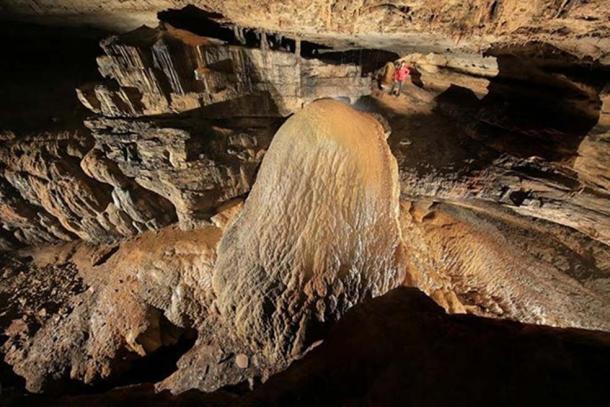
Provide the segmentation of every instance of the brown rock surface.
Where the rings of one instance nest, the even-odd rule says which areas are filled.
[[[0,150],[1,176],[0,180],[2,235],[1,244],[4,249],[79,239],[92,242],[106,242],[136,235],[148,230],[156,230],[177,220],[182,228],[189,229],[207,221],[219,205],[249,192],[258,166],[273,134],[285,116],[305,103],[321,96],[343,96],[354,99],[369,92],[369,79],[362,76],[362,66],[351,60],[326,62],[312,57],[304,58],[292,51],[269,48],[271,43],[240,44],[239,36],[208,19],[222,34],[228,32],[236,45],[165,25],[156,29],[144,27],[129,33],[101,41],[106,55],[98,58],[99,69],[108,81],[82,87],[77,92],[82,103],[98,115],[85,121],[94,138],[79,124],[46,132],[36,129],[18,133],[4,131],[6,142]]]
[[[384,406],[407,405],[430,406],[457,405],[535,405],[549,403],[554,405],[605,404],[610,395],[606,385],[608,372],[608,335],[587,331],[553,329],[467,316],[448,315],[417,289],[397,288],[382,296],[354,307],[333,328],[324,342],[305,357],[245,396],[239,405],[250,406],[331,406],[348,404]]]
[[[610,191],[610,86],[607,85],[600,95],[600,98],[602,103],[597,124],[582,141],[578,149],[578,156],[574,163],[574,168],[578,173],[580,178],[589,185],[599,188],[605,192]]]
[[[113,187],[113,193],[121,203],[133,196],[149,194],[170,203],[170,208],[152,213],[175,213],[181,227],[188,229],[208,220],[215,210],[224,203],[248,192],[254,180],[256,170],[277,127],[277,118],[261,118],[235,117],[232,121],[224,120],[212,121],[196,113],[190,115],[186,114],[166,119],[143,119],[133,120],[98,118],[87,121],[97,144],[82,161],[90,176]]]
[[[538,1],[525,4],[518,0],[493,1],[481,0],[466,3],[437,0],[398,1],[389,3],[385,1],[354,2],[350,0],[317,0],[304,4],[299,0],[282,1],[274,0],[257,1],[215,0],[175,0],[113,1],[101,3],[95,1],[67,0],[40,3],[32,0],[6,0],[0,10],[11,17],[50,23],[94,24],[103,27],[128,31],[144,24],[155,26],[157,11],[191,5],[221,13],[242,26],[260,28],[275,32],[330,33],[350,34],[365,41],[383,41],[381,34],[401,33],[403,41],[414,47],[436,51],[454,48],[477,51],[495,42],[524,43],[528,41],[544,41],[580,55],[606,58],[610,48],[607,22],[610,18],[607,0],[580,2]]]
[[[139,403],[158,406],[227,406],[330,406],[353,404],[383,406],[410,405],[427,406],[480,404],[485,405],[507,404],[528,406],[550,403],[556,406],[572,406],[576,404],[604,405],[610,396],[606,384],[609,371],[609,335],[591,331],[555,329],[468,316],[448,315],[421,292],[403,287],[354,307],[332,328],[324,342],[283,372],[245,393],[227,388],[209,394],[193,390],[175,396],[167,392],[155,393],[152,386],[144,385],[123,387],[106,392],[58,397],[41,395],[13,398],[15,403],[24,401],[33,406],[127,406]]]
[[[75,242],[65,254],[44,250],[35,253],[36,264],[74,264],[88,289],[68,300],[63,312],[51,315],[36,332],[12,332],[5,346],[6,360],[16,372],[26,378],[29,390],[39,391],[66,377],[89,383],[116,376],[127,368],[129,360],[175,343],[184,328],[194,328],[200,333],[196,344],[178,363],[179,369],[159,386],[178,392],[194,387],[211,390],[256,376],[268,376],[299,356],[317,335],[315,326],[337,320],[349,307],[372,296],[376,296],[399,284],[403,276],[398,215],[398,173],[385,140],[384,128],[372,117],[333,100],[320,100],[293,116],[279,131],[266,157],[255,187],[235,221],[227,220],[238,211],[239,205],[227,206],[226,213],[213,218],[221,225],[229,225],[220,248],[220,260],[215,263],[215,246],[222,230],[212,226],[183,232],[171,226],[112,246],[92,246]],[[314,127],[322,116],[328,118],[323,127]],[[284,246],[278,246],[277,234],[282,233]],[[282,210],[271,218],[271,208]],[[257,269],[267,273],[252,273]],[[326,215],[313,221],[321,213]]]
[[[400,250],[400,230],[398,224],[398,176],[395,162],[386,143],[383,128],[371,115],[358,112],[337,101],[326,99],[314,102],[290,118],[278,131],[266,155],[254,186],[241,212],[223,236],[214,273],[214,289],[219,309],[225,319],[232,322],[234,334],[248,342],[275,366],[281,366],[303,352],[317,324],[336,320],[351,306],[369,297],[382,294],[397,284],[402,276]]]
[[[6,231],[14,233],[11,238],[21,243],[32,244],[70,240],[77,237],[86,241],[101,242],[131,235],[168,224],[174,219],[166,200],[132,184],[123,176],[123,190],[115,191],[108,185],[100,183],[88,176],[81,166],[82,159],[91,171],[95,166],[90,160],[84,160],[88,150],[93,146],[92,140],[81,132],[36,134],[28,137],[10,137],[0,149],[5,200],[3,222]]]
[[[402,225],[410,273],[414,278],[414,284],[424,291],[450,312],[465,312],[551,326],[575,327],[608,331],[610,327],[610,253],[604,244],[589,240],[586,236],[549,222],[525,218],[493,206],[466,207],[432,202],[417,202],[402,204]]]
[[[9,339],[3,346],[7,362],[12,365],[16,373],[26,378],[28,390],[38,392],[68,378],[89,383],[114,377],[127,369],[134,358],[148,355],[161,347],[174,344],[185,333],[184,329],[200,325],[207,315],[212,300],[211,277],[215,256],[215,246],[220,237],[220,229],[209,226],[185,233],[172,226],[157,232],[148,232],[139,237],[114,246],[91,247],[85,244],[70,244],[70,250],[63,258],[63,264],[54,257],[49,258],[45,251],[32,253],[37,260],[35,264],[45,263],[45,258],[52,262],[47,267],[56,267],[64,272],[75,268],[87,289],[74,292],[62,301],[58,311],[50,311],[39,329],[31,331],[9,332]],[[30,264],[32,275],[41,274],[44,269]],[[33,312],[39,312],[40,307],[32,306]],[[59,279],[54,277],[51,284],[57,284]],[[14,277],[9,275],[6,280],[11,282]],[[30,281],[28,287],[35,288]]]
[[[104,40],[98,66],[105,79],[79,87],[79,100],[92,112],[82,127],[83,112],[63,102],[49,128],[32,100],[33,123],[26,125],[22,118],[3,122],[0,156],[0,248],[38,246],[1,255],[0,327],[9,339],[1,346],[5,357],[33,391],[49,390],[70,378],[87,383],[122,383],[138,363],[143,366],[184,341],[193,347],[179,350],[177,365],[148,380],[175,393],[195,388],[211,392],[223,386],[252,387],[318,346],[327,329],[353,306],[403,283],[417,285],[447,310],[555,326],[610,330],[610,220],[607,143],[607,29],[603,2],[473,2],[468,8],[449,2],[412,2],[406,5],[312,2],[308,10],[296,14],[290,2],[202,2],[259,30],[220,26],[195,8],[162,13],[160,28],[143,28]],[[401,97],[393,98],[379,90],[369,97],[369,71],[396,57],[391,53],[356,49],[357,45],[400,52],[414,69]],[[505,324],[486,321],[479,332],[472,320],[442,316],[425,305],[422,312],[441,325],[422,336],[427,344],[454,327],[462,339]],[[111,1],[104,12],[76,0],[38,5],[39,14],[72,12],[99,24],[118,10]],[[388,303],[406,314],[381,318],[381,334],[396,327],[401,335],[419,335],[422,321],[410,323],[413,309],[392,296]],[[149,11],[182,2],[121,2],[121,10]],[[259,29],[299,30],[300,43]],[[290,381],[269,397],[267,385],[253,399],[272,401],[295,381]],[[491,343],[506,354],[517,324],[501,330],[509,342]],[[384,374],[422,384],[394,364]],[[383,400],[384,386],[367,389],[366,398]],[[436,357],[438,349],[423,348],[418,337],[411,348]],[[315,98],[344,96],[365,114],[335,100]],[[2,116],[11,117],[28,98],[23,97]],[[325,372],[316,356],[307,371]],[[493,371],[466,343],[466,353]],[[328,42],[333,49],[307,42],[305,38]],[[400,348],[401,363],[414,360]],[[396,351],[396,339],[380,351]],[[0,7],[19,13],[11,2]],[[518,354],[531,350],[520,341]],[[525,327],[545,337],[547,330]],[[297,112],[276,132],[286,115]],[[458,367],[453,374],[474,374]],[[59,246],[40,246],[77,239]],[[39,89],[37,81],[23,89]],[[516,334],[527,343],[533,337]]]
[[[354,63],[328,63],[316,58],[302,58],[295,45],[289,50],[271,49],[265,39],[255,41],[256,47],[245,42],[239,46],[218,38],[210,38],[164,24],[161,28],[154,29],[143,27],[123,35],[108,38],[101,43],[106,55],[98,58],[99,69],[102,75],[109,80],[109,84],[98,84],[79,89],[78,96],[86,107],[107,117],[129,117],[181,112],[223,102],[227,103],[243,115],[286,115],[300,108],[303,104],[327,95],[348,97],[354,100],[370,91],[369,80],[363,77],[361,67]],[[233,32],[227,28],[217,28],[221,31],[215,34],[234,36]],[[215,24],[209,19],[202,19],[199,24]],[[256,96],[256,107],[248,104]],[[239,37],[235,36],[234,42],[239,43]]]

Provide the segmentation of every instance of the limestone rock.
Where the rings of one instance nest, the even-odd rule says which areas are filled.
[[[583,235],[552,223],[524,218],[493,206],[472,204],[468,207],[428,202],[402,204],[403,235],[408,256],[411,281],[451,312],[466,312],[552,326],[573,327],[608,331],[610,327],[610,253],[605,245],[588,239]]]
[[[574,163],[574,168],[578,173],[580,179],[595,187],[600,188],[607,192],[610,191],[610,86],[607,86],[600,95],[602,104],[599,115],[598,123],[583,140],[579,146],[578,151],[578,156]]]
[[[152,26],[156,23],[156,15],[158,11],[193,5],[205,10],[215,10],[244,27],[255,27],[274,32],[342,33],[350,34],[363,41],[379,41],[379,36],[370,33],[401,34],[406,41],[421,49],[436,51],[450,49],[477,52],[493,43],[521,43],[542,41],[550,43],[582,56],[605,57],[610,50],[607,22],[610,18],[606,0],[598,0],[583,2],[560,2],[549,0],[527,3],[517,0],[492,1],[480,0],[465,3],[434,0],[402,0],[389,3],[383,0],[355,3],[350,0],[313,0],[305,8],[300,0],[267,0],[252,2],[233,0],[152,0],[133,2],[114,0],[102,2],[78,0],[63,0],[41,4],[33,0],[6,0],[2,6],[3,13],[11,17],[44,22],[60,21],[64,24],[84,25],[91,24],[113,30],[129,31],[144,24]]]
[[[78,95],[83,104],[94,112],[109,117],[133,117],[182,112],[220,103],[227,102],[244,117],[248,111],[253,115],[286,115],[300,108],[304,104],[324,96],[348,97],[353,100],[370,92],[370,82],[363,74],[361,67],[355,63],[328,63],[316,58],[303,58],[294,50],[280,50],[231,45],[219,39],[200,36],[188,31],[176,29],[166,24],[156,29],[144,27],[123,35],[111,37],[101,43],[106,55],[98,58],[99,69],[103,76],[114,81],[109,84],[90,85],[79,90]],[[248,97],[256,96],[256,106],[250,105]]]
[[[174,344],[184,332],[184,328],[198,327],[209,314],[208,308],[213,300],[211,282],[216,243],[220,238],[220,229],[210,226],[185,233],[172,226],[157,232],[150,232],[114,247],[109,247],[96,258],[86,244],[81,243],[74,247],[66,261],[74,267],[88,288],[65,299],[59,311],[48,316],[38,331],[13,334],[3,346],[6,361],[13,366],[15,372],[25,378],[30,391],[38,392],[68,378],[89,383],[120,375],[135,357],[142,357],[162,347]]]
[[[600,2],[539,2],[525,6],[516,2],[475,2],[467,8],[445,2],[412,2],[407,5],[312,2],[308,10],[295,14],[290,2],[199,2],[260,26],[298,32],[330,47],[236,25],[201,25],[197,8],[162,13],[159,28],[142,28],[104,40],[97,65],[105,79],[78,88],[78,99],[92,113],[83,126],[3,132],[0,153],[0,248],[35,247],[1,255],[0,326],[9,338],[3,346],[6,359],[36,392],[69,378],[88,383],[117,379],[135,359],[147,357],[187,336],[198,335],[194,345],[178,360],[176,371],[154,386],[177,393],[196,388],[207,391],[268,378],[308,352],[347,310],[400,284],[417,285],[451,313],[467,313],[565,327],[610,330],[610,214],[608,204],[607,113],[603,56],[607,49]],[[377,60],[355,46],[399,51],[415,69],[400,99],[378,92],[368,98],[371,68],[397,57],[388,51]],[[121,7],[151,11],[158,2],[121,2]],[[484,58],[478,54],[492,43],[531,40],[550,42],[493,46]],[[409,320],[384,318],[382,333]],[[324,96],[348,98],[363,113],[332,99],[314,100]],[[377,33],[349,37],[336,32],[364,31],[373,27]],[[321,33],[305,33],[302,28],[324,27]],[[54,10],[61,14],[68,7],[60,1]],[[401,32],[386,39],[380,32]],[[578,60],[583,54],[601,61]],[[49,247],[39,247],[71,240],[75,242]],[[275,135],[286,115],[293,114]],[[85,6],[76,0],[68,8]],[[168,1],[158,5],[185,5]]]
[[[305,350],[303,346],[309,341],[316,324],[334,321],[351,306],[367,298],[382,294],[397,284],[402,277],[400,232],[397,219],[398,209],[398,188],[397,167],[386,143],[382,126],[368,114],[360,113],[341,103],[327,99],[314,102],[290,118],[277,133],[264,159],[255,184],[242,211],[223,236],[214,273],[214,288],[219,309],[225,320],[232,322],[233,333],[247,342],[278,368]]]
[[[132,120],[92,118],[86,122],[94,137],[89,136],[85,131],[33,134],[17,137],[7,132],[7,140],[0,149],[1,172],[0,177],[0,216],[4,249],[80,239],[91,242],[106,242],[136,235],[149,230],[156,230],[176,221],[186,230],[206,222],[219,206],[248,192],[254,180],[256,170],[279,124],[277,117],[261,118],[234,117],[231,121],[210,119],[196,114],[165,119],[146,119]]]
[[[172,205],[165,212],[175,212],[180,225],[185,229],[192,228],[205,221],[224,203],[247,193],[253,183],[256,171],[277,127],[275,118],[235,118],[230,122],[210,120],[195,114],[165,119],[146,119],[132,120],[97,118],[87,122],[96,140],[96,146],[86,158],[99,163],[90,169],[91,176],[114,187],[114,194],[122,204],[130,196],[147,194],[161,197]],[[125,205],[132,208],[128,200]]]
[[[34,134],[28,137],[15,138],[5,143],[0,150],[0,160],[3,165],[1,185],[5,196],[2,221],[5,230],[10,233],[9,237],[16,245],[50,243],[78,238],[93,242],[101,242],[129,236],[166,225],[174,219],[170,204],[161,197],[134,185],[132,181],[122,176],[117,193],[112,187],[89,176],[98,166],[103,167],[103,163],[94,160],[87,152],[93,145],[93,141],[81,132]],[[86,164],[81,169],[81,160]],[[115,172],[115,177],[121,175]]]
[[[403,196],[408,197],[430,197],[450,201],[459,201],[480,200],[498,203],[511,209],[520,214],[555,222],[572,228],[606,244],[610,244],[610,224],[607,219],[610,214],[606,194],[587,187],[578,181],[577,173],[564,167],[559,167],[537,159],[518,159],[504,154],[483,169],[478,169],[475,161],[472,165],[467,164],[457,177],[446,177],[440,172],[433,171],[424,176],[416,174],[406,169],[402,173]]]

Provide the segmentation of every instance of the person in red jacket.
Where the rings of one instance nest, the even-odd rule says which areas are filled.
[[[404,81],[409,76],[410,72],[406,62],[401,60],[399,67],[395,69],[394,76],[394,83],[392,87],[391,93],[398,97],[400,95]]]

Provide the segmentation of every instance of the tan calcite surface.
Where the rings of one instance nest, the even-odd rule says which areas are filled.
[[[155,232],[150,232],[115,246],[93,246],[83,243],[69,243],[65,250],[60,247],[28,251],[34,258],[34,264],[30,266],[34,276],[49,266],[61,263],[65,269],[76,269],[85,286],[81,293],[73,293],[68,301],[60,304],[59,311],[37,322],[43,326],[37,330],[35,326],[13,333],[3,347],[6,362],[13,366],[15,372],[25,378],[28,390],[37,392],[53,385],[54,381],[70,378],[88,383],[112,377],[124,371],[133,357],[125,359],[126,353],[143,357],[162,346],[174,344],[182,333],[181,328],[197,326],[206,318],[212,300],[211,281],[216,244],[220,238],[221,230],[213,225],[185,233],[174,226]],[[47,301],[52,302],[53,295]]]
[[[608,63],[607,2],[473,2],[468,8],[454,2],[366,3],[313,1],[307,10],[294,11],[302,2],[195,1],[198,6],[210,6],[242,24],[281,31],[297,31],[312,39],[398,51],[417,71],[399,99],[380,93],[359,99],[356,107],[376,113],[370,116],[329,98],[301,106],[319,97],[342,95],[353,100],[370,92],[357,64],[334,64],[289,53],[226,45],[168,26],[145,28],[104,41],[98,66],[108,81],[81,86],[78,99],[94,114],[79,130],[50,133],[16,134],[4,131],[0,154],[0,244],[3,249],[81,239],[61,246],[27,249],[2,265],[0,295],[11,294],[10,315],[17,315],[6,327],[5,359],[35,392],[69,377],[89,383],[114,378],[129,367],[129,359],[140,358],[173,344],[186,332],[197,333],[195,345],[178,360],[178,370],[155,386],[178,393],[195,387],[206,391],[270,376],[303,354],[327,325],[342,317],[349,308],[401,284],[418,286],[448,311],[563,327],[610,331],[610,208],[608,204],[607,101],[598,65],[576,58],[586,56]],[[124,28],[149,20],[156,26],[155,10],[186,5],[186,1],[109,2],[102,10],[96,2],[66,1],[38,2],[32,14]],[[599,123],[574,133],[550,126],[523,127],[507,108],[529,100],[557,108],[553,116]],[[572,56],[540,43],[483,58],[478,53],[494,43],[544,41],[574,53]],[[8,0],[0,8],[15,13],[29,3]],[[27,290],[47,297],[53,307],[27,295]],[[280,130],[270,142],[284,115],[295,111]],[[438,55],[448,49],[469,52]]]
[[[582,141],[579,146],[578,155],[574,163],[574,169],[579,173],[579,178],[589,185],[599,189],[602,193],[610,190],[610,172],[609,168],[610,158],[610,84],[608,84],[600,94],[601,106],[598,121],[596,125]]]
[[[380,295],[396,285],[402,277],[398,215],[398,176],[396,163],[385,140],[383,127],[371,116],[357,111],[337,101],[325,99],[314,102],[290,118],[278,131],[264,159],[255,184],[245,203],[243,210],[223,236],[214,273],[214,287],[218,306],[225,319],[232,322],[235,334],[250,342],[253,348],[263,349],[263,354],[278,365],[303,351],[302,347],[315,324],[336,320],[351,306],[367,298]]]
[[[450,312],[464,312],[516,320],[523,322],[564,327],[574,327],[606,331],[610,329],[610,254],[604,244],[589,241],[583,236],[548,222],[522,219],[507,211],[492,207],[466,207],[428,201],[404,202],[401,206],[401,221],[412,283],[424,291]]]

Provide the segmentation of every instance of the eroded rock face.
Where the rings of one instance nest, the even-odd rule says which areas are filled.
[[[560,2],[548,0],[525,4],[518,0],[493,1],[479,0],[466,4],[436,0],[398,1],[390,3],[380,0],[356,4],[350,0],[314,0],[305,7],[299,0],[266,0],[258,2],[246,2],[234,0],[149,0],[141,2],[108,1],[101,8],[99,2],[78,0],[62,0],[42,5],[31,0],[6,0],[0,10],[15,18],[39,21],[78,24],[87,23],[116,30],[131,30],[144,24],[155,25],[157,11],[194,5],[202,9],[217,11],[243,26],[258,27],[274,32],[345,33],[362,38],[371,33],[400,33],[415,47],[439,51],[448,48],[478,51],[493,42],[524,43],[530,41],[547,41],[583,56],[588,55],[596,58],[607,56],[610,49],[607,23],[609,10],[604,0],[581,2]],[[373,40],[380,40],[373,35]]]
[[[610,191],[610,174],[608,170],[610,166],[610,85],[607,85],[601,93],[600,98],[602,103],[597,124],[583,140],[579,146],[578,151],[578,156],[574,163],[574,169],[579,173],[579,178],[587,183],[587,184],[600,189],[605,192]]]
[[[249,341],[253,346],[262,348],[269,359],[281,363],[302,352],[304,342],[315,324],[335,320],[351,306],[369,297],[380,295],[398,283],[402,275],[400,264],[400,232],[397,221],[398,189],[397,168],[385,140],[384,129],[374,118],[335,101],[321,100],[311,104],[288,120],[277,133],[264,160],[255,184],[240,214],[224,235],[220,247],[214,275],[214,288],[221,313],[233,324],[235,334]]]
[[[87,122],[96,141],[95,147],[89,151],[82,164],[90,176],[113,187],[117,200],[121,202],[140,191],[161,197],[171,204],[169,210],[162,212],[175,214],[180,225],[185,230],[206,222],[216,209],[229,200],[241,196],[249,191],[254,180],[255,174],[278,123],[278,118],[235,118],[231,121],[219,120],[213,121],[196,114],[162,119],[143,119],[133,120],[98,118]]]
[[[237,119],[231,123],[221,121],[211,122],[203,118],[186,116],[174,119],[128,121],[99,118],[88,122],[93,132],[93,139],[82,132],[51,133],[17,137],[9,133],[0,151],[1,173],[0,179],[2,236],[4,249],[79,239],[99,243],[137,235],[148,230],[155,230],[177,221],[185,230],[204,223],[224,203],[249,191],[257,168],[277,126],[275,118]]]
[[[451,312],[465,312],[551,326],[574,327],[608,331],[610,327],[610,271],[608,267],[610,255],[605,245],[591,240],[584,235],[549,222],[519,217],[506,210],[486,205],[466,207],[426,201],[413,203],[403,203],[401,216],[410,273],[415,284]]]
[[[253,190],[235,221],[230,220],[241,208],[234,204],[212,219],[222,227],[229,225],[219,249],[217,262],[215,246],[221,235],[220,227],[210,226],[185,232],[171,226],[115,245],[99,247],[75,244],[65,259],[50,258],[49,263],[68,262],[77,267],[87,289],[69,300],[63,311],[50,316],[38,331],[15,331],[4,347],[13,370],[26,378],[30,390],[39,391],[67,376],[88,383],[118,375],[129,365],[121,357],[125,354],[142,357],[176,341],[182,328],[195,329],[200,334],[195,346],[178,362],[179,370],[160,385],[177,393],[193,387],[210,390],[257,376],[267,377],[301,355],[318,335],[320,326],[337,320],[348,308],[371,297],[377,296],[402,283],[404,269],[399,221],[397,168],[386,141],[385,129],[372,115],[361,113],[338,101],[320,99],[292,117],[279,131],[265,158]],[[50,257],[38,254],[37,259]]]
[[[258,47],[247,46],[245,40],[242,46],[231,45],[221,39],[205,37],[164,24],[161,28],[154,29],[143,27],[124,35],[111,37],[101,43],[106,55],[97,59],[102,76],[117,82],[93,85],[79,89],[78,95],[83,104],[95,112],[108,117],[129,117],[180,112],[228,101],[233,109],[239,109],[242,115],[286,115],[300,108],[303,104],[328,95],[348,97],[354,100],[370,91],[369,80],[362,75],[362,70],[357,64],[345,63],[330,64],[315,58],[302,58],[297,45],[282,51],[270,49],[266,39],[257,41]],[[247,97],[257,96],[256,106],[251,106]]]
[[[250,191],[257,169],[273,135],[285,116],[318,97],[330,95],[355,99],[370,92],[370,82],[357,62],[325,61],[311,57],[303,58],[295,40],[281,50],[259,35],[256,47],[226,27],[217,28],[230,33],[233,42],[202,36],[166,24],[154,29],[146,27],[101,41],[105,55],[98,58],[98,68],[107,81],[83,86],[77,90],[78,97],[95,115],[72,129],[43,132],[32,131],[26,135],[5,131],[7,141],[0,151],[1,171],[0,187],[3,198],[1,244],[4,249],[79,239],[99,243],[134,236],[149,230],[156,230],[177,220],[184,230],[206,222],[219,206]]]
[[[173,226],[158,232],[151,232],[116,246],[89,246],[85,244],[74,244],[61,259],[53,259],[50,265],[63,263],[63,269],[76,269],[84,287],[74,293],[58,306],[58,310],[51,312],[40,322],[41,327],[25,325],[23,329],[9,331],[9,340],[3,346],[7,362],[13,366],[15,372],[25,378],[28,390],[38,392],[68,378],[88,383],[116,377],[127,369],[134,357],[144,357],[162,347],[174,344],[183,333],[183,329],[197,327],[207,318],[212,299],[211,280],[215,254],[215,246],[220,237],[221,230],[213,225],[188,232],[181,231]],[[45,259],[44,252],[35,254],[35,259]],[[44,269],[31,264],[33,273]],[[16,326],[23,320],[18,319],[10,326]],[[6,278],[11,282],[10,272]]]
[[[166,200],[145,190],[134,187],[129,191],[123,189],[123,199],[119,199],[109,186],[98,182],[88,176],[80,165],[93,143],[82,131],[60,133],[37,134],[27,137],[10,137],[3,145],[0,157],[3,167],[2,176],[3,194],[6,198],[2,220],[8,242],[15,244],[37,244],[71,240],[77,238],[94,242],[100,242],[128,236],[165,225],[174,220],[170,205]],[[124,179],[123,188],[131,186],[129,180]]]
[[[267,378],[307,352],[308,346],[351,307],[401,284],[419,286],[447,310],[556,326],[610,330],[608,171],[606,114],[603,64],[580,60],[540,43],[496,52],[493,57],[410,54],[404,58],[415,67],[400,99],[378,92],[358,99],[357,107],[383,116],[372,116],[330,99],[317,100],[300,111],[301,106],[321,96],[342,96],[352,100],[370,92],[364,67],[379,61],[353,61],[365,53],[316,49],[297,52],[297,42],[237,27],[229,42],[181,29],[164,24],[104,40],[98,65],[106,81],[80,87],[79,99],[92,112],[86,127],[42,132],[38,126],[17,134],[6,132],[0,152],[0,211],[2,248],[82,240],[56,248],[23,251],[23,255],[34,255],[36,266],[24,259],[3,265],[2,278],[9,288],[0,293],[18,305],[0,303],[13,321],[0,320],[10,338],[3,347],[7,360],[35,392],[43,390],[69,377],[87,383],[114,379],[129,368],[131,358],[146,358],[190,333],[198,335],[194,345],[177,362],[178,369],[155,386],[177,393],[194,388],[206,390]],[[381,22],[396,30],[386,4],[370,10],[338,2],[330,9],[328,27],[353,23],[357,30]],[[469,23],[478,15],[484,31],[505,35],[501,17],[514,3],[478,5],[468,10],[439,6],[449,21],[456,15]],[[536,4],[519,12],[541,16],[557,10],[560,25],[589,6]],[[417,23],[421,10],[435,11],[436,3],[397,10]],[[521,32],[507,34],[511,39],[545,36],[544,30],[528,33],[529,21]],[[50,306],[22,294],[30,288],[49,297]],[[402,49],[399,40],[385,42],[375,36],[354,41],[378,40],[387,49]],[[233,216],[241,210],[235,199],[250,193],[244,208],[233,223]],[[316,2],[302,19],[321,15]],[[432,18],[427,27],[445,27],[446,21]],[[296,112],[271,140],[287,113]],[[232,2],[217,6],[231,15]],[[587,56],[604,54],[598,48],[586,51]],[[347,45],[346,37],[337,36],[333,42]]]

